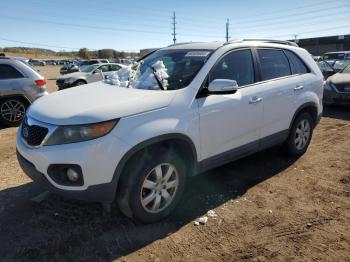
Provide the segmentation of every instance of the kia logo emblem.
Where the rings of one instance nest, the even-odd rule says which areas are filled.
[[[23,135],[26,139],[27,137],[28,139],[29,133],[28,127],[24,127],[23,130]]]

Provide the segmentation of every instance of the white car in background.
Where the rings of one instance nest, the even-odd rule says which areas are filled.
[[[76,72],[67,74],[58,78],[56,82],[59,90],[95,82],[100,81],[107,78],[112,74],[122,68],[127,66],[121,64],[113,63],[106,63],[102,64],[97,64],[89,65],[81,67],[80,72]]]
[[[195,43],[179,44],[160,49],[143,58],[136,66],[127,88],[113,86],[104,81],[53,94],[40,99],[30,107],[17,135],[17,154],[20,165],[26,174],[43,187],[66,197],[110,203],[116,199],[122,212],[128,216],[144,222],[158,221],[171,213],[179,202],[188,177],[241,158],[272,146],[282,144],[288,153],[299,156],[305,153],[311,140],[313,131],[322,114],[323,75],[309,53],[294,43],[275,40],[238,40],[226,43]]]

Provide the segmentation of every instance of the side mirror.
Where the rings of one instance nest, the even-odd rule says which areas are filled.
[[[239,87],[237,83],[237,81],[228,79],[215,79],[209,84],[208,89],[209,93],[217,94],[224,93],[230,93],[235,91],[239,89]]]

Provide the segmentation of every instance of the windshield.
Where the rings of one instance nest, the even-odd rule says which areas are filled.
[[[345,59],[345,55],[347,54],[343,53],[327,53],[329,54],[324,54],[323,59],[326,60],[343,60]]]
[[[348,64],[341,72],[341,73],[345,73],[350,74],[350,64]]]
[[[96,69],[97,66],[95,65],[89,65],[85,66],[82,66],[80,69],[81,72],[88,73],[92,72],[95,68]]]
[[[141,89],[164,90],[175,90],[183,88],[190,84],[190,83],[196,75],[208,58],[212,51],[204,50],[159,50],[148,56],[134,67],[135,71],[129,84],[129,87]]]
[[[342,60],[340,61],[336,61],[333,66],[333,68],[337,71],[339,71],[346,67],[350,62],[349,60]]]

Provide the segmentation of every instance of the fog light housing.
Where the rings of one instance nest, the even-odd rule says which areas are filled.
[[[83,175],[81,167],[79,165],[71,164],[54,164],[50,165],[47,171],[49,177],[56,183],[60,185],[67,186],[82,186],[84,183],[83,179]]]
[[[72,168],[68,168],[66,173],[67,177],[70,181],[75,182],[79,179],[80,175],[76,170]]]

